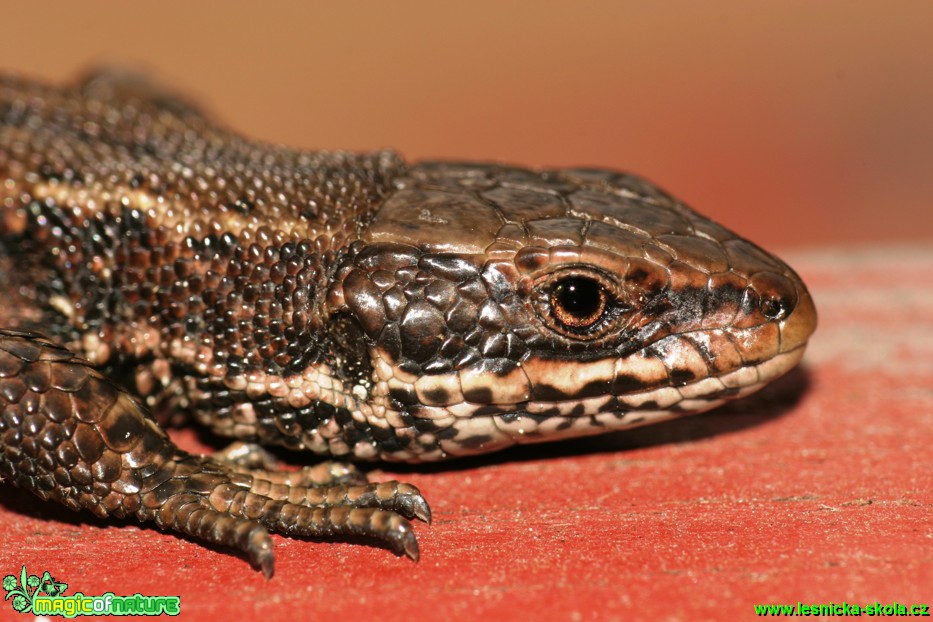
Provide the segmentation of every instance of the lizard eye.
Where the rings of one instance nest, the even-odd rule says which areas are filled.
[[[534,285],[536,312],[547,328],[565,337],[575,340],[591,341],[603,337],[617,327],[631,310],[634,302],[632,292],[627,291],[611,276],[585,266],[574,266],[541,276]]]
[[[607,293],[601,284],[596,280],[581,276],[571,276],[559,280],[555,283],[550,292],[550,307],[551,313],[556,320],[566,328],[574,332],[585,331],[599,323],[604,317],[607,306]]]

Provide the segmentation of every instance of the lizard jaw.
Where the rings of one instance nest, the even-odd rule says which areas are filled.
[[[586,436],[635,427],[686,415],[705,412],[727,401],[754,393],[798,364],[805,351],[805,343],[758,363],[741,367],[718,376],[707,377],[675,387],[665,386],[617,395],[613,394],[545,401],[529,400],[511,403],[477,404],[465,399],[444,405],[412,405],[406,415],[391,408],[384,409],[382,425],[403,424],[393,431],[411,440],[404,449],[380,454],[380,458],[391,461],[431,461],[487,453],[515,445],[543,442]],[[425,394],[425,376],[406,386],[409,394]],[[401,380],[394,376],[390,382],[376,383],[386,388],[391,385],[396,396],[404,392]],[[504,382],[490,373],[486,378],[490,388]],[[556,367],[552,367],[552,374],[560,373]]]

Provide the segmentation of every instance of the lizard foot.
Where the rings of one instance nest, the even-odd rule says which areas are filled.
[[[88,362],[35,333],[0,329],[0,475],[46,499],[56,500],[73,509],[89,509],[98,516],[133,517],[210,542],[240,549],[268,578],[273,575],[274,559],[270,530],[287,535],[319,537],[353,535],[383,540],[397,553],[418,560],[418,545],[409,518],[430,521],[430,509],[418,489],[405,483],[332,483],[344,477],[352,482],[359,480],[355,473],[329,465],[319,472],[313,468],[291,474],[262,469],[251,470],[226,460],[190,454],[177,448],[138,400],[100,374]]]
[[[253,565],[261,569],[268,578],[273,572],[272,544],[268,532],[273,531],[286,535],[319,537],[349,535],[373,538],[386,542],[395,553],[405,555],[416,561],[420,558],[418,544],[409,519],[416,518],[430,523],[431,515],[428,505],[416,487],[395,481],[357,485],[300,486],[279,483],[260,477],[230,470],[227,465],[207,457],[181,454],[172,461],[174,469],[171,479],[151,492],[159,513],[157,522],[175,530],[219,543],[233,546],[245,552]]]

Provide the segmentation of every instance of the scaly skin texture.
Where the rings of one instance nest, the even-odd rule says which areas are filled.
[[[131,516],[243,551],[270,577],[274,567],[269,531],[312,536],[351,534],[377,538],[416,560],[419,552],[409,519],[430,520],[429,508],[416,487],[396,482],[369,484],[355,468],[331,461],[296,472],[281,472],[258,444],[275,444],[341,458],[426,461],[491,451],[515,444],[592,434],[706,409],[760,387],[797,364],[817,320],[811,298],[797,275],[780,260],[698,214],[643,179],[613,171],[568,169],[539,171],[485,164],[407,163],[390,151],[364,155],[299,151],[248,141],[212,123],[196,110],[138,79],[104,73],[65,88],[12,78],[0,79],[0,353],[0,476],[43,497],[104,516]],[[210,457],[188,455],[173,444],[159,424],[191,418],[242,443]]]

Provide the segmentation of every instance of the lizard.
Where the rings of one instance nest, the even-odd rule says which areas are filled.
[[[629,173],[591,168],[531,169],[494,163],[441,161],[407,162],[391,150],[361,153],[299,150],[244,138],[146,79],[103,71],[64,86],[8,75],[0,82],[0,477],[43,498],[104,517],[130,517],[241,551],[269,578],[275,569],[271,532],[300,536],[355,535],[382,541],[399,555],[420,558],[412,520],[431,521],[430,508],[417,487],[397,481],[373,483],[348,461],[434,461],[498,450],[512,445],[596,434],[702,411],[756,390],[796,366],[816,325],[816,308],[802,279],[780,259],[698,213],[650,182]],[[164,429],[191,421],[235,442],[210,456],[178,449]],[[295,471],[283,469],[263,445],[308,450],[324,461]]]

